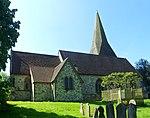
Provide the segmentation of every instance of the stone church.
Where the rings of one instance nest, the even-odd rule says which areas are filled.
[[[42,101],[76,101],[97,100],[101,100],[101,77],[109,74],[115,72],[136,72],[133,66],[129,63],[127,59],[123,58],[117,57],[115,53],[109,44],[107,40],[98,12],[96,14],[96,18],[92,45],[90,53],[75,52],[69,51],[59,50],[57,55],[49,55],[33,53],[15,51],[11,51],[11,58],[10,69],[11,81],[14,87],[14,100]]]

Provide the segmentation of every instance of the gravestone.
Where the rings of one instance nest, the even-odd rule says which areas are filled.
[[[98,109],[99,113],[99,118],[105,118],[104,112],[104,108],[101,106],[100,105]]]
[[[128,118],[136,118],[137,117],[136,114],[136,105],[135,105],[131,103],[131,104],[128,105]]]
[[[80,112],[83,116],[84,114],[84,107],[82,102],[80,105]]]
[[[98,111],[97,107],[94,107],[94,109],[93,118],[98,118]]]
[[[106,106],[106,112],[107,118],[115,118],[114,111],[114,107],[112,103],[108,103]]]
[[[90,117],[90,106],[88,102],[86,105],[86,116],[89,117]]]
[[[131,103],[135,105],[136,105],[136,101],[133,99],[132,98],[129,102],[130,105]]]
[[[117,118],[126,118],[126,112],[127,106],[125,104],[121,103],[116,107],[117,114]]]

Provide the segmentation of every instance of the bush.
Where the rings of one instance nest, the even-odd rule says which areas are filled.
[[[0,73],[0,109],[1,111],[3,107],[4,108],[6,104],[6,102],[9,98],[11,92],[10,88],[11,89],[10,87],[9,76],[8,76],[4,73]]]

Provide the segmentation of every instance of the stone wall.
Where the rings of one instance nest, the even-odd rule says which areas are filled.
[[[31,96],[30,91],[15,91],[14,94],[14,100],[25,101],[23,100],[27,101],[30,101],[31,99],[30,98]]]
[[[74,68],[69,62],[70,61],[67,61],[61,70],[61,72],[60,72],[55,80],[55,92],[54,101],[81,101],[83,99],[82,94],[81,86],[82,84],[81,85],[82,80],[81,79],[76,72]],[[65,90],[65,86],[64,83],[65,83],[64,81],[65,77],[72,77],[73,81],[73,90]]]
[[[52,97],[52,92],[50,83],[34,83],[34,101],[51,101]]]
[[[26,75],[11,75],[11,79],[12,78],[16,79],[14,81],[14,90],[13,94],[14,98],[13,96],[14,100],[31,100],[31,90],[29,89],[30,90],[25,90],[24,86],[25,88],[25,83],[24,82],[26,78],[30,79],[30,76]]]
[[[101,77],[99,76],[85,75],[80,75],[82,79],[84,82],[82,87],[83,99],[86,101],[100,100],[101,99],[101,95],[97,93],[96,92],[96,81]]]
[[[86,100],[84,101],[91,100],[89,101],[95,100],[99,100],[101,99],[101,95],[96,93],[96,91],[95,87],[97,79],[101,77],[97,76],[87,75],[78,75],[75,69],[70,63],[69,61],[65,61],[67,62],[65,64],[56,78],[53,84],[47,83],[35,83],[30,87],[33,88],[33,92],[30,88],[30,90],[25,90],[24,88],[25,84],[24,82],[25,78],[29,78],[30,80],[30,76],[24,75],[11,75],[12,78],[15,78],[15,90],[14,92],[15,100],[31,100],[31,96],[34,97],[32,100],[37,101],[53,101],[51,100],[58,101],[79,101]],[[73,89],[71,90],[65,90],[65,86],[64,81],[65,77],[72,77],[73,81]],[[34,94],[31,93],[34,92]]]

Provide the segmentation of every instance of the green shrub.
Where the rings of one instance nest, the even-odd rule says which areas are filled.
[[[7,108],[6,102],[9,98],[11,92],[10,87],[9,76],[5,75],[7,74],[1,73],[0,74],[0,110],[2,111],[3,108],[4,110],[6,106]]]

